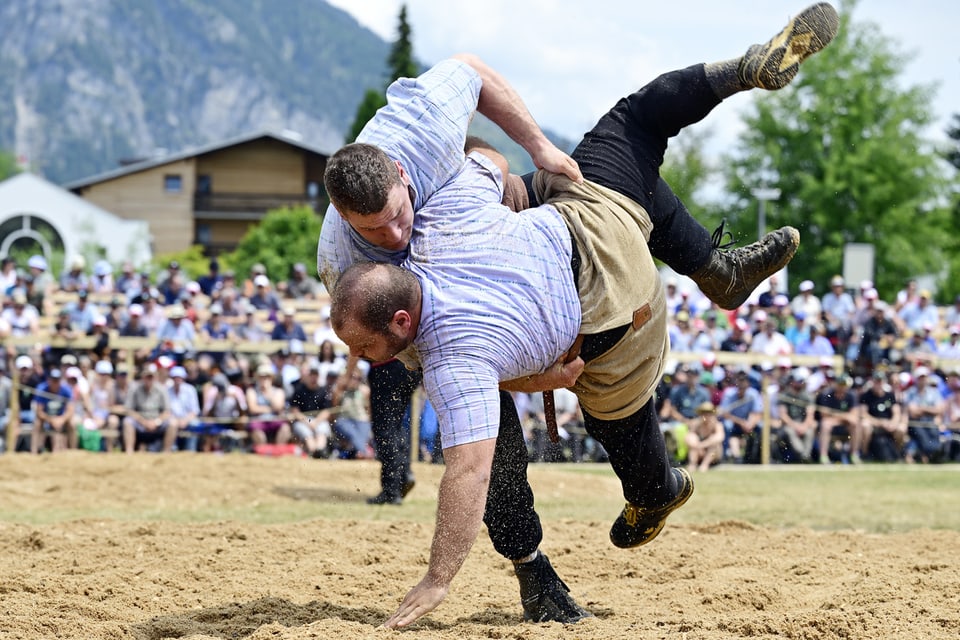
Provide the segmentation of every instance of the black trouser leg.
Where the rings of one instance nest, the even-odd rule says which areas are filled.
[[[500,392],[500,427],[497,439],[484,517],[484,521],[495,550],[508,559],[514,560],[530,555],[538,548],[542,538],[542,530],[538,515],[534,509],[534,496],[527,479],[528,454],[516,408],[511,395],[507,392]]]
[[[399,360],[371,367],[367,377],[370,388],[371,424],[374,444],[378,458],[381,462],[381,485],[383,493],[391,497],[400,497],[402,486],[410,471],[410,432],[403,427],[403,419],[414,391],[420,383],[421,374],[407,369]]]
[[[645,507],[660,507],[674,498],[677,491],[676,480],[671,471],[671,466],[657,418],[654,402],[652,398],[646,405],[633,415],[619,420],[607,421],[600,420],[584,412],[585,427],[589,435],[602,445],[607,453],[611,466],[621,482],[625,499],[635,505]]]
[[[702,119],[721,102],[707,82],[703,64],[661,75],[638,91],[620,100],[584,138],[572,154],[587,179],[624,194],[646,208],[653,223],[653,231],[648,244],[654,257],[662,260],[680,274],[692,273],[708,262],[712,247],[711,234],[691,214],[658,174],[669,138],[678,134],[681,129]]]

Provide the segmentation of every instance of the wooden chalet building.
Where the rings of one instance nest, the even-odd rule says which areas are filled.
[[[267,211],[281,207],[308,204],[321,214],[327,202],[323,187],[323,175],[329,153],[305,144],[296,135],[261,132],[161,157],[130,163],[111,171],[65,184],[65,188],[84,199],[125,219],[148,222],[154,253],[166,253],[184,250],[194,244],[202,245],[210,256],[233,249],[251,225],[262,219]]]

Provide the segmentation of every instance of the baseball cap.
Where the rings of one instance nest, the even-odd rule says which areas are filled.
[[[157,358],[156,362],[156,366],[166,369],[170,369],[175,366],[176,363],[173,358],[166,355],[162,355]]]
[[[786,307],[789,303],[789,299],[786,295],[782,294],[777,294],[779,295],[774,296],[773,303],[775,306]]]
[[[17,369],[32,368],[33,366],[33,362],[30,356],[24,355],[19,355],[15,361],[15,365]]]
[[[79,380],[82,376],[81,370],[77,367],[69,367],[64,374],[66,378],[70,379],[71,378]]]
[[[113,373],[113,366],[111,362],[107,360],[101,360],[96,363],[95,368],[95,372],[99,374],[110,375]]]
[[[294,316],[296,312],[295,308],[291,306],[287,306],[283,308],[283,315],[286,316]]]
[[[107,319],[104,315],[99,315],[94,318],[93,323],[94,326],[105,326],[107,323]]]
[[[260,287],[264,287],[269,286],[269,280],[266,275],[260,274],[255,277],[253,281],[255,286]]]
[[[800,292],[812,291],[814,288],[814,283],[810,280],[805,280],[800,283],[799,288]]]
[[[831,279],[830,283],[831,287],[844,286],[845,282],[843,276],[836,275]]]
[[[48,379],[61,379],[63,376],[61,369],[55,368],[49,371],[47,375]]]
[[[131,316],[142,316],[144,312],[143,306],[137,303],[135,303],[130,305],[128,311]]]
[[[186,371],[184,367],[180,366],[174,366],[170,371],[170,378],[186,378]]]
[[[103,277],[111,273],[113,269],[111,265],[108,261],[104,260],[100,260],[95,263],[94,268],[94,274],[98,276]]]
[[[265,363],[258,366],[256,370],[256,377],[270,376],[272,377],[275,373],[274,368],[270,363]]]
[[[47,268],[47,263],[44,257],[40,255],[32,255],[28,260],[28,266],[36,269],[45,271],[48,267]]]
[[[863,297],[866,299],[874,300],[878,299],[878,293],[876,289],[872,288],[868,288],[863,294]]]
[[[142,376],[152,376],[156,374],[158,370],[157,364],[151,362],[143,366],[142,372]]]
[[[924,376],[929,376],[930,372],[928,368],[921,366],[916,369],[913,375],[917,378]]]
[[[185,317],[185,311],[184,306],[178,303],[175,303],[168,308],[166,314],[169,319],[181,319]]]

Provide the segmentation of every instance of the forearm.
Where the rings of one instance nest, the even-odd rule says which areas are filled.
[[[480,75],[482,83],[477,110],[496,124],[513,140],[534,157],[547,145],[551,144],[547,139],[519,95],[503,76],[487,65],[476,56],[471,54],[458,54],[453,57],[469,65]]]
[[[585,366],[582,359],[578,357],[567,363],[557,362],[542,373],[506,381],[500,383],[499,388],[505,391],[531,393],[562,388],[568,388],[573,386]]]
[[[448,466],[439,487],[437,521],[432,545],[427,578],[434,584],[448,587],[465,560],[478,534],[481,527],[490,472],[490,466],[471,465],[462,470],[456,463],[452,469],[449,465],[449,451],[445,451],[445,458]]]

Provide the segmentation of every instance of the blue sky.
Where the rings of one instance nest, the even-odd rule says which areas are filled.
[[[429,64],[462,50],[475,53],[503,74],[518,90],[540,125],[577,140],[619,97],[665,71],[699,62],[740,56],[750,43],[765,41],[807,4],[802,0],[674,0],[666,3],[647,0],[592,0],[584,3],[565,0],[485,0],[481,2],[452,2],[448,0],[405,0],[414,37],[415,56]],[[875,22],[897,51],[914,56],[902,80],[909,85],[939,85],[932,107],[936,122],[927,135],[933,140],[946,140],[944,130],[952,114],[960,112],[960,41],[955,32],[960,20],[960,4],[943,0],[861,0],[853,11],[854,22]],[[393,41],[401,0],[328,0],[386,39]],[[750,94],[738,94],[714,111],[703,126],[710,131],[712,147],[734,141],[739,131],[739,113],[753,99]],[[584,78],[588,78],[589,93],[583,94]]]

